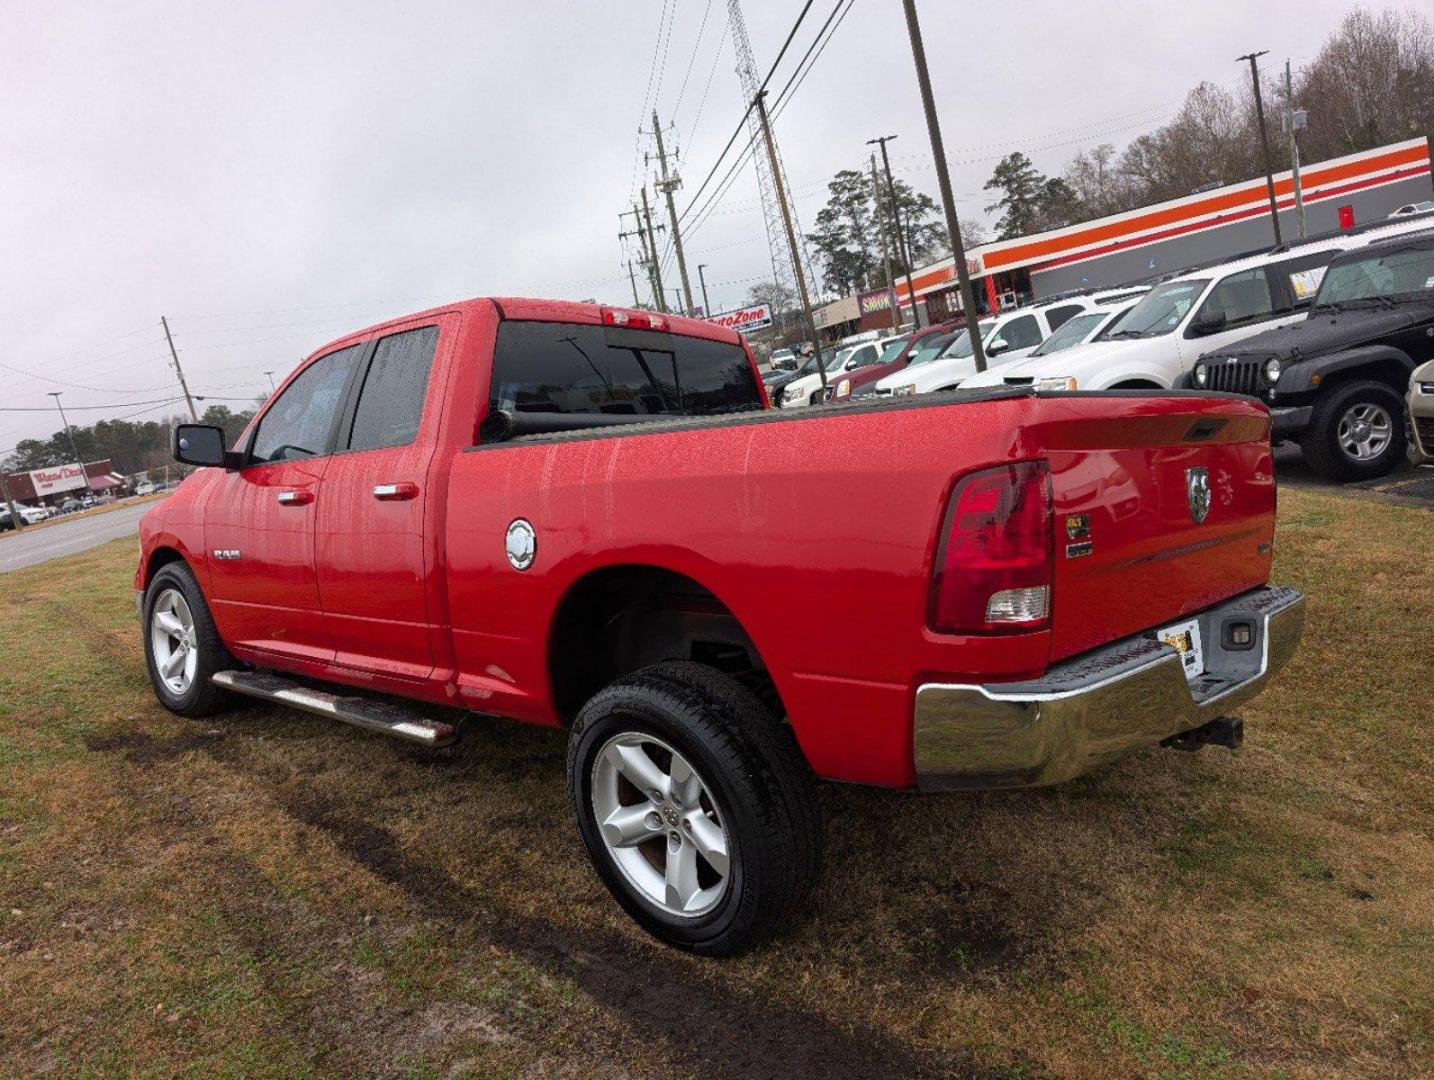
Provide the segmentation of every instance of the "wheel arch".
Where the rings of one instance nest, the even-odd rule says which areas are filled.
[[[590,568],[570,583],[555,607],[549,623],[546,646],[551,698],[555,712],[567,724],[593,693],[622,676],[664,660],[694,660],[733,676],[757,693],[776,718],[786,715],[779,693],[758,646],[736,613],[710,586],[689,573],[650,562],[625,562]]]
[[[1352,349],[1321,358],[1313,364],[1301,364],[1290,371],[1292,385],[1286,387],[1283,373],[1277,385],[1280,393],[1312,390],[1324,391],[1333,387],[1357,381],[1372,381],[1385,383],[1402,398],[1408,391],[1410,378],[1417,365],[1407,353],[1393,346],[1377,345]]]
[[[142,582],[142,587],[147,589],[156,574],[165,566],[177,562],[183,563],[188,566],[188,559],[177,547],[166,544],[161,544],[153,548],[146,557]]]

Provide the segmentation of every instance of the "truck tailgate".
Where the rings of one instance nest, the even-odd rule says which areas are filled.
[[[1170,410],[1171,401],[1113,395],[1069,400],[1040,428],[1051,470],[1055,515],[1054,583],[1052,605],[1052,660],[1059,660],[1125,636],[1179,622],[1185,616],[1267,582],[1271,563],[1276,501],[1267,412],[1254,402],[1217,397],[1189,396],[1187,409]]]

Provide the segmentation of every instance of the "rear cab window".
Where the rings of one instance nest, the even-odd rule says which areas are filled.
[[[493,364],[489,408],[516,413],[586,413],[667,416],[707,416],[763,409],[761,393],[745,349],[737,344],[656,331],[616,327],[528,321],[505,321],[499,326]]]

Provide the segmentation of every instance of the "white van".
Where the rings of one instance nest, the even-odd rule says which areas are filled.
[[[1198,357],[1260,332],[1303,319],[1330,261],[1343,251],[1430,226],[1409,222],[1387,224],[1349,234],[1338,234],[1186,273],[1156,285],[1100,340],[983,373],[962,383],[968,388],[1005,385],[1031,385],[1050,390],[1168,389],[1188,384],[1188,375]]]

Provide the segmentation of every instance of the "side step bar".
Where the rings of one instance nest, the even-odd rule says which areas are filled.
[[[454,725],[428,719],[397,705],[362,697],[337,694],[311,688],[281,677],[253,672],[230,670],[215,673],[212,678],[213,684],[236,693],[283,704],[372,731],[435,748],[452,744],[458,737]]]

